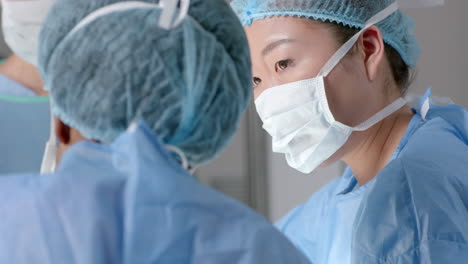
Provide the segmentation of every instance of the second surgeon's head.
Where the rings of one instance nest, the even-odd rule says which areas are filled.
[[[162,8],[132,8],[108,13],[77,29],[75,27],[90,14],[101,8],[124,1],[112,0],[60,0],[52,8],[44,24],[40,38],[39,66],[54,106],[53,112],[58,119],[56,133],[64,149],[83,138],[109,144],[135,120],[144,120],[163,143],[173,145],[181,149],[192,167],[202,164],[213,158],[225,147],[236,130],[241,116],[247,107],[251,92],[250,58],[242,27],[226,2],[221,0],[192,0],[186,18],[177,26],[167,31],[158,26]],[[147,3],[156,3],[159,1],[143,1]]]

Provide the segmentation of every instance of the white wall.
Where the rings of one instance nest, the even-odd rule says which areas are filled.
[[[225,152],[224,152],[215,160],[207,165],[197,169],[196,176],[203,182],[245,203],[249,203],[249,190],[248,155],[245,154],[249,152],[247,138],[248,135],[246,118],[244,118],[236,135]]]
[[[433,94],[440,96],[449,96],[458,104],[468,107],[468,0],[447,0],[446,6],[429,9],[417,9],[408,10],[407,13],[413,17],[416,23],[415,34],[420,43],[422,50],[420,62],[417,68],[418,74],[411,91],[422,94],[428,87],[433,87]],[[269,158],[270,183],[269,190],[270,218],[276,220],[290,210],[308,198],[320,187],[334,177],[340,174],[341,170],[340,165],[320,171],[314,175],[303,175],[289,168],[282,156],[270,153]]]
[[[424,92],[428,87],[433,87],[433,94],[441,96],[447,96],[451,98],[458,104],[468,108],[468,0],[446,0],[445,6],[428,9],[414,9],[408,10],[405,12],[414,18],[416,26],[415,33],[422,50],[421,57],[417,68],[418,74],[412,89],[420,93]]]

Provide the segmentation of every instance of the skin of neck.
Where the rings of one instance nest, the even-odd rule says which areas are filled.
[[[341,158],[351,169],[359,185],[363,186],[377,176],[379,172],[385,168],[391,159],[407,130],[410,122],[414,114],[412,109],[406,105],[397,111],[384,119],[366,131],[357,131],[353,132],[340,154]],[[360,84],[368,88],[367,102],[361,101],[369,109],[374,109],[371,113],[375,114],[385,107],[391,104],[403,96],[396,82],[392,77],[392,73],[390,63],[384,59],[383,41],[373,41],[372,34],[368,35],[367,47],[365,40],[367,34],[363,34],[363,41],[359,43],[357,52],[351,54],[350,59],[344,59],[344,65],[349,69],[353,67],[360,69],[353,71],[364,81]],[[377,54],[381,55],[379,59],[374,58],[375,64],[372,64],[372,58]],[[361,118],[360,122],[352,124],[354,126],[359,125],[363,121]],[[378,46],[382,47],[381,51],[377,52]]]
[[[406,132],[409,124],[414,114],[412,110],[408,105],[404,107],[364,132],[353,132],[357,134],[355,138],[355,147],[343,156],[342,160],[351,168],[359,184],[364,185],[373,179],[388,163],[391,159],[394,153]],[[396,100],[399,96],[394,96],[392,100]]]
[[[38,95],[43,96],[47,95],[47,93],[44,89],[43,91],[44,83],[37,69],[34,65],[30,64],[16,55],[12,55],[2,64],[0,66],[0,73],[13,80],[21,84],[25,87],[33,91]]]
[[[64,154],[67,150],[75,144],[82,141],[90,141],[82,135],[79,131],[67,125],[63,121],[56,117],[55,120],[55,133],[58,140],[58,148],[56,160],[56,164],[59,165]]]

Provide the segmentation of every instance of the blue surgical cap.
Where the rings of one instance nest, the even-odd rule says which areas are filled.
[[[182,150],[192,166],[198,166],[215,157],[227,144],[237,129],[240,118],[247,106],[251,96],[251,67],[247,43],[242,26],[225,0],[191,0],[187,18],[172,30],[165,30],[157,26],[162,9],[134,9],[116,12],[102,16],[71,34],[71,30],[90,13],[105,6],[124,1],[114,0],[59,0],[51,10],[41,32],[39,52],[39,67],[54,105],[53,113],[68,125],[76,129],[87,138],[109,143],[126,130],[133,121],[144,120],[164,143],[176,146]],[[158,1],[143,1],[151,4]]]
[[[284,16],[303,17],[326,22],[332,22],[353,28],[363,28],[367,20],[394,2],[396,0],[293,0],[233,0],[231,6],[237,14],[243,25],[250,25],[253,21],[276,16]],[[384,41],[397,51],[408,66],[413,67],[415,66],[419,57],[419,47],[413,33],[414,24],[410,17],[407,16],[400,11],[397,11],[386,19],[377,24],[383,35]]]

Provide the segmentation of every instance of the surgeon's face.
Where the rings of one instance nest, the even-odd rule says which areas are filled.
[[[304,18],[280,17],[275,17],[256,21],[250,26],[245,28],[248,37],[252,59],[254,93],[255,99],[266,90],[276,86],[315,77],[330,58],[341,46],[335,35],[328,26]],[[358,107],[364,103],[365,99],[372,95],[369,91],[369,85],[366,74],[366,69],[356,56],[349,55],[345,57],[325,80],[327,96],[331,110],[336,120],[351,126],[357,125],[367,117],[369,111],[363,107]]]
[[[254,95],[256,99],[266,90],[276,86],[311,78],[316,77],[324,65],[341,46],[336,35],[329,25],[304,18],[286,17],[275,17],[254,21],[252,25],[245,28],[250,46],[253,68],[253,75]],[[374,78],[372,72],[376,72],[380,62],[370,63],[373,53],[377,49],[372,46],[378,36],[374,34],[377,30],[367,36],[362,37],[369,45],[361,50],[359,48],[355,49],[343,59],[325,79],[325,86],[328,102],[335,119],[349,126],[355,126],[366,120],[381,109],[386,100],[381,89],[376,89],[379,78]],[[331,162],[339,159],[342,154],[337,153]],[[349,144],[342,149],[350,148]]]

